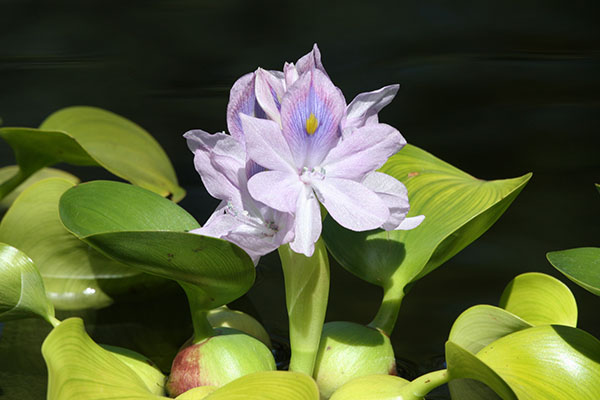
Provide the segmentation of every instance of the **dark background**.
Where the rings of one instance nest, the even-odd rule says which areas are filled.
[[[181,134],[196,127],[212,132],[226,130],[225,115],[229,88],[238,77],[259,67],[281,69],[284,61],[293,61],[310,50],[314,41],[319,44],[328,73],[350,101],[357,93],[400,82],[398,97],[380,115],[381,120],[398,128],[409,142],[482,179],[510,178],[532,171],[535,176],[507,212],[483,237],[415,286],[404,302],[393,339],[398,357],[410,360],[424,368],[435,367],[453,320],[467,307],[481,303],[496,304],[506,283],[520,272],[539,271],[559,276],[544,258],[547,251],[597,245],[600,234],[600,196],[592,184],[600,180],[600,31],[598,2],[568,1],[334,1],[272,2],[234,1],[72,1],[46,2],[0,0],[0,114],[6,126],[37,126],[51,112],[69,105],[91,105],[115,111],[145,127],[165,148],[188,195],[181,204],[202,223],[217,203],[205,193]],[[259,266],[257,284],[237,305],[259,317],[273,334],[285,335],[286,319],[281,274],[276,257],[265,257]],[[378,307],[380,292],[333,264],[328,319],[368,323]],[[43,398],[44,370],[38,348],[48,328],[39,328],[39,336],[31,335],[30,358],[22,356],[10,342],[19,328],[7,324],[1,341],[0,359],[21,358],[0,370],[0,397],[10,398],[14,377],[33,363],[27,398]],[[120,321],[118,305],[88,317],[88,328],[97,340],[111,341],[108,331],[128,326],[126,312]],[[600,337],[599,299],[568,282],[580,305],[580,327]],[[186,328],[186,305],[181,296],[173,295],[168,306],[154,304],[152,310],[171,314],[176,307]],[[102,170],[64,167],[85,180],[111,177]],[[15,163],[9,146],[0,142],[0,166]]]

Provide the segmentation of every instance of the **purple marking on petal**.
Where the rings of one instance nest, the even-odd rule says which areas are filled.
[[[288,91],[282,102],[281,114],[282,118],[282,130],[293,154],[295,163],[298,168],[306,167],[311,168],[318,165],[339,140],[340,134],[339,124],[344,114],[345,104],[343,97],[326,75],[319,70],[313,70],[301,76],[298,80]],[[312,135],[307,128],[307,123],[311,117],[316,119],[316,129],[312,129]]]
[[[265,119],[266,115],[258,103],[255,94],[255,73],[248,73],[237,80],[234,84],[230,92],[230,97],[227,109],[227,121],[228,129],[231,135],[243,143],[246,143],[241,125],[239,113]]]

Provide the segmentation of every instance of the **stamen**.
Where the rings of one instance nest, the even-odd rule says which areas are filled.
[[[308,135],[313,135],[316,131],[318,127],[318,120],[315,115],[311,112],[306,122],[306,131]]]
[[[272,221],[265,221],[259,217],[251,216],[247,210],[239,209],[234,206],[231,202],[228,202],[224,212],[234,217],[235,219],[244,224],[251,227],[260,232],[265,236],[274,236],[278,230],[278,226]]]

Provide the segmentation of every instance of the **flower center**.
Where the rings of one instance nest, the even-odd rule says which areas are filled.
[[[274,221],[268,221],[264,220],[260,217],[252,216],[245,210],[237,208],[230,202],[228,202],[225,208],[225,212],[233,217],[240,222],[257,230],[266,236],[273,236],[278,232],[278,227]]]
[[[306,121],[306,131],[308,135],[313,135],[318,127],[319,122],[315,115],[311,112],[308,119]]]
[[[303,167],[300,174],[300,179],[303,183],[307,184],[311,184],[315,180],[325,180],[326,171],[323,167],[317,166],[310,169],[306,167]]]

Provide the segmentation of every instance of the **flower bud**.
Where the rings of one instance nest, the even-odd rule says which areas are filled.
[[[314,371],[314,377],[317,382],[322,398],[328,399],[336,389],[352,379],[367,375],[380,374],[396,375],[396,367],[394,353],[389,338],[383,333],[377,329],[349,322],[329,322],[324,325]]]
[[[228,328],[216,328],[217,335],[208,338],[198,343],[185,346],[178,353],[173,362],[170,375],[167,384],[167,390],[170,396],[175,397],[193,388],[201,386],[213,386],[220,387],[240,377],[254,372],[275,370],[275,361],[269,349],[260,341],[239,331]]]
[[[223,327],[235,329],[250,335],[264,343],[267,347],[272,348],[270,338],[264,327],[253,317],[240,311],[232,310],[224,306],[212,310],[208,313],[207,318],[210,324],[215,328]]]

